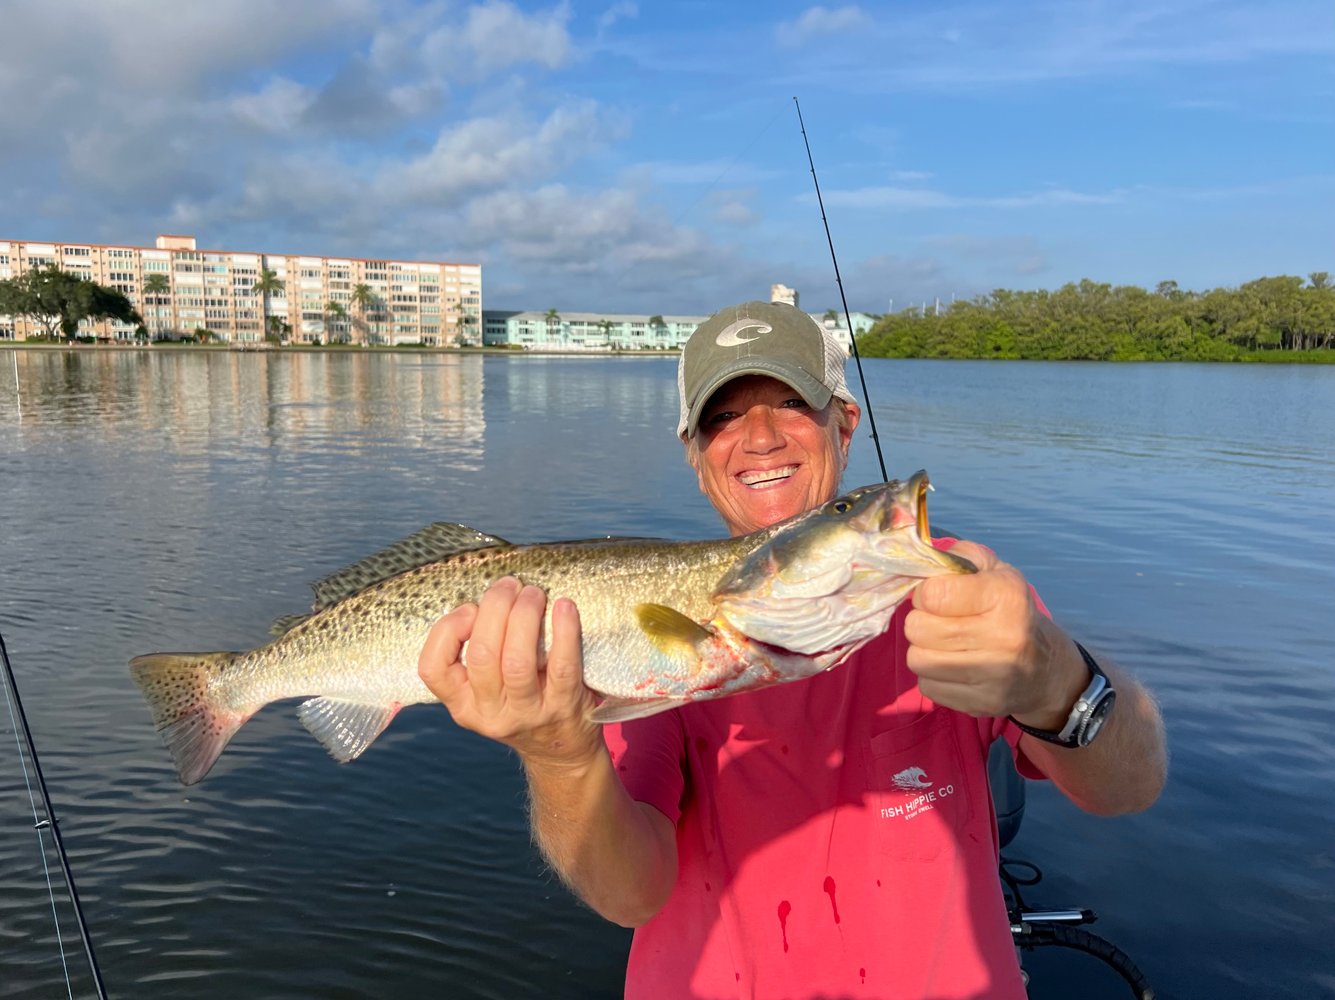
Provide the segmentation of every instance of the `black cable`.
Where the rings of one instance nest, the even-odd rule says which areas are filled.
[[[98,997],[103,1000],[107,997],[76,887],[47,787],[43,775],[35,746],[21,700],[2,634],[0,634],[0,660],[2,660],[7,681],[20,722],[27,749],[41,794],[47,819],[45,826],[50,830],[65,878],[80,934]]]
[[[1130,987],[1136,1000],[1155,1000],[1155,994],[1144,975],[1126,953],[1108,941],[1080,927],[1061,925],[1043,926],[1026,924],[1022,931],[1013,934],[1014,943],[1020,948],[1029,949],[1040,947],[1061,947],[1081,951],[1099,959],[1119,974]]]

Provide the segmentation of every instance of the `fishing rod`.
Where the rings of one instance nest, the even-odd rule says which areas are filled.
[[[30,729],[22,705],[17,685],[2,634],[0,634],[0,660],[3,664],[8,690],[12,695],[10,705],[12,721],[16,711],[43,803],[46,816],[46,820],[36,821],[36,811],[34,806],[35,829],[39,832],[44,828],[50,831],[61,865],[92,976],[99,1000],[106,1000],[107,996],[68,859]],[[57,938],[59,941],[59,926],[57,921]],[[15,724],[16,736],[20,727]],[[26,782],[27,772],[25,767],[24,772]],[[31,800],[31,785],[28,793]]]
[[[797,97],[793,96],[794,101],[807,154],[816,194],[826,234],[852,349],[861,385],[863,399],[870,426],[871,437],[875,447],[883,481],[889,481],[877,431],[873,412],[844,290],[830,230],[823,203],[810,146]]]

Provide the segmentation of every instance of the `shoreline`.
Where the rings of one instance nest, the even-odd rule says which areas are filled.
[[[411,353],[521,358],[526,357],[561,358],[600,357],[633,358],[679,357],[681,349],[620,350],[607,348],[579,349],[540,347],[438,347],[418,345],[379,346],[339,345],[282,345],[194,344],[174,342],[161,342],[149,344],[117,343],[55,343],[0,340],[0,349],[47,351],[78,351],[103,352],[198,351],[213,353],[263,354],[332,354],[347,353],[370,354]],[[866,360],[983,361],[1001,363],[1146,364],[1255,364],[1335,365],[1335,349],[1322,350],[1250,352],[1241,356],[1212,359],[1123,359],[1031,358],[899,356],[861,355]]]

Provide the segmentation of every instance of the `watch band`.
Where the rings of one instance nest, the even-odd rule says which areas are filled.
[[[1021,723],[1011,715],[1010,720],[1025,733],[1047,742],[1067,748],[1087,746],[1097,735],[1111,710],[1115,699],[1115,693],[1106,675],[1093,657],[1083,645],[1076,640],[1075,644],[1091,673],[1090,683],[1077,699],[1063,728],[1059,731],[1042,730]]]

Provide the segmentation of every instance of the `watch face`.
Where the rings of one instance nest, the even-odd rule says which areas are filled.
[[[1109,717],[1115,701],[1116,692],[1109,689],[1093,708],[1081,732],[1079,742],[1081,746],[1087,746],[1093,741]]]

